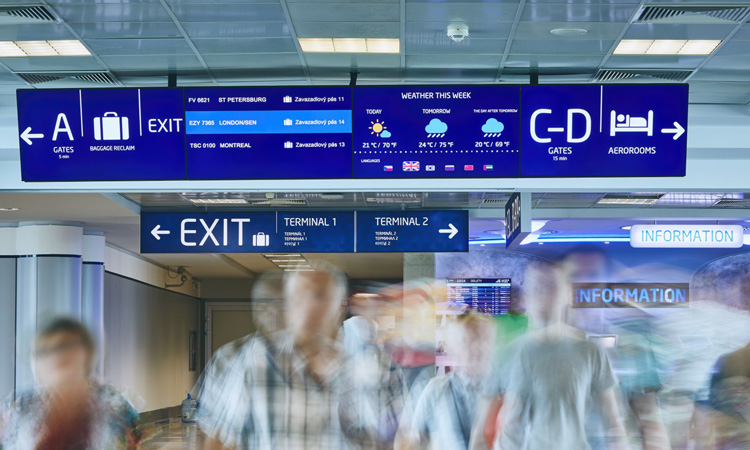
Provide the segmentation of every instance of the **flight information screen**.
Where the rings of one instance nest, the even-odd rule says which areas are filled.
[[[351,178],[351,90],[347,87],[271,87],[267,88],[185,88],[185,109],[188,173],[188,179],[286,179]]]
[[[464,178],[487,177],[519,177],[519,88],[515,86],[407,86],[365,87],[353,89],[353,172],[355,178]]]
[[[511,301],[511,278],[452,278],[446,280],[447,288],[447,298],[448,302],[458,305],[465,305],[471,310],[486,314],[495,315],[505,315],[510,311]]]

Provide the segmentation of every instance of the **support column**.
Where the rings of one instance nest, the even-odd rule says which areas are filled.
[[[103,233],[86,231],[83,236],[82,272],[81,281],[81,321],[89,330],[94,340],[97,352],[96,365],[94,369],[94,374],[99,377],[103,375],[104,355],[104,333],[103,312],[104,278],[105,240]]]
[[[81,283],[83,239],[83,231],[80,226],[64,224],[30,223],[20,223],[16,231],[16,307],[15,386],[16,392],[33,387],[34,379],[31,366],[33,341],[38,329],[54,317],[65,316],[81,319]]]

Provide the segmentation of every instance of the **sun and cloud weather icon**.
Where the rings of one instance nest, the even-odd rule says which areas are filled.
[[[444,122],[437,118],[433,118],[428,124],[425,128],[426,133],[428,138],[433,138],[444,137],[448,129],[448,125]]]
[[[371,131],[371,134],[374,134],[379,137],[385,130],[386,128],[384,122],[382,122],[378,119],[377,119],[373,122],[370,123],[372,124],[368,127]]]
[[[494,118],[490,118],[482,125],[481,129],[484,134],[484,137],[499,137],[504,129],[504,124],[496,119]]]

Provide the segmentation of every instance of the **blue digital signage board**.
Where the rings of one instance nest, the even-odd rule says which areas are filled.
[[[265,253],[288,252],[329,253],[344,252],[451,252],[468,251],[468,215],[467,211],[365,212],[358,211],[338,212],[269,212],[145,212],[141,214],[141,253]]]
[[[80,90],[17,90],[20,153],[23,181],[96,181],[119,180],[169,180],[186,179],[186,170],[184,145],[185,131],[182,89],[84,89]]]
[[[357,212],[356,247],[358,252],[468,252],[468,211],[438,211],[426,210],[421,211],[381,212],[361,211]]]
[[[351,89],[347,87],[271,87],[267,88],[185,88],[188,179],[286,179],[351,178]]]
[[[386,87],[357,87],[353,93],[353,172],[355,178],[446,178],[517,177],[519,172],[519,88],[515,86],[390,86]]]
[[[569,85],[565,86],[523,86],[521,93],[522,100],[521,177],[619,177],[684,176],[686,166],[688,85]]]
[[[214,213],[144,212],[141,216],[141,253],[252,253],[297,252],[354,252],[354,212],[218,212]]]

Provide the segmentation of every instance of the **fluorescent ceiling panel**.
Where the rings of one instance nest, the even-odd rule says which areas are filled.
[[[662,39],[653,40],[645,39],[623,39],[619,43],[614,52],[615,55],[709,55],[721,44],[722,40],[684,40]]]
[[[48,41],[0,41],[0,57],[31,57],[54,56],[90,56],[90,52],[87,49],[80,41],[74,40],[52,40]]]
[[[376,39],[354,38],[299,38],[300,46],[303,52],[314,53],[400,53],[400,43],[399,39]]]

